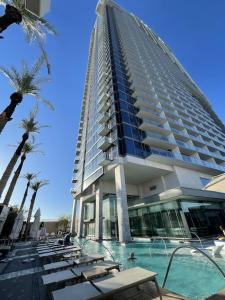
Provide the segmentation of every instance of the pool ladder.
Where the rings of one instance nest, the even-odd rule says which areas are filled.
[[[188,249],[193,249],[201,253],[202,254],[212,262],[216,268],[217,268],[224,278],[225,278],[225,274],[218,264],[207,254],[205,252],[198,248],[193,246],[186,245],[184,246],[180,246],[175,249],[172,253],[170,258],[166,273],[163,283],[162,287],[164,288],[166,283],[171,266],[175,253],[181,249],[190,248]]]

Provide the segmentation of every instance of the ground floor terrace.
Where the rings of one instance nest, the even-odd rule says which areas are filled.
[[[124,230],[130,233],[131,238],[136,237],[153,237],[157,236],[169,238],[188,239],[198,236],[203,237],[213,236],[221,234],[220,226],[225,226],[225,215],[224,194],[209,192],[198,190],[177,188],[148,198],[141,198],[127,195],[127,204],[123,211],[125,215],[125,221],[121,215],[121,207],[118,208],[117,198],[117,194],[108,194],[102,195],[102,200],[97,202],[94,196],[84,201],[81,206],[76,209],[81,209],[80,218],[76,223],[75,230],[82,237],[94,237],[97,239],[116,239],[120,240],[120,235]]]

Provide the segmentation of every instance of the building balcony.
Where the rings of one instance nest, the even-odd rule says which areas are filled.
[[[97,117],[97,122],[101,124],[102,124],[106,123],[109,119],[110,118],[110,114],[108,113],[104,113],[106,114],[100,114],[98,118]]]
[[[171,128],[172,132],[176,135],[178,135],[183,137],[187,137],[188,139],[188,136],[185,132],[178,130],[174,128]]]
[[[165,128],[164,125],[154,121],[155,120],[151,120],[143,119],[143,122],[139,125],[139,129],[146,131],[152,131],[157,132],[163,134],[168,134],[170,133],[169,129]]]
[[[77,181],[77,178],[72,178],[72,182],[74,185]]]
[[[104,151],[101,155],[99,162],[99,165],[102,166],[106,166],[110,164],[113,160],[112,156],[110,155],[108,154],[110,153],[105,152]]]
[[[142,119],[144,118],[146,119],[153,120],[151,119],[157,120],[161,120],[159,121],[166,120],[163,116],[161,116],[160,112],[146,108],[141,108],[139,112],[135,115],[138,117]]]
[[[97,148],[103,151],[105,151],[110,147],[112,146],[113,142],[111,138],[107,137],[102,137],[97,144]]]
[[[101,113],[107,113],[105,112],[109,109],[110,105],[109,102],[103,102],[102,104],[98,106],[98,112]]]
[[[145,138],[143,139],[143,143],[144,143],[151,146],[161,147],[170,148],[174,148],[175,146],[171,140],[167,137],[159,134],[151,133],[147,133]]]
[[[109,98],[109,94],[104,91],[106,90],[103,89],[100,94],[99,94],[97,103],[101,105],[103,103]]]
[[[97,135],[104,136],[108,135],[110,131],[109,127],[105,125],[101,125],[98,129],[97,133],[99,134]]]
[[[160,149],[156,148],[151,148],[152,155],[158,155],[170,158],[175,158],[175,156],[173,152]]]

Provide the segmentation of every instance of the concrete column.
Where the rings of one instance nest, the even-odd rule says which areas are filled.
[[[116,188],[117,206],[118,223],[119,235],[119,241],[122,242],[130,242],[131,240],[130,228],[128,210],[127,200],[126,187],[124,170],[124,166],[122,165],[118,165],[115,169],[115,184]]]
[[[83,200],[81,196],[79,203],[80,204],[79,211],[78,227],[78,231],[77,233],[78,237],[82,237],[83,233],[83,215],[84,211],[83,204]]]
[[[192,238],[189,228],[187,222],[185,215],[183,211],[180,211],[181,218],[184,226],[184,230],[186,234],[186,235],[188,238]]]
[[[76,231],[75,227],[76,221],[76,210],[77,202],[75,198],[73,200],[72,216],[71,221],[71,226],[70,231],[73,235]]]
[[[95,237],[97,240],[101,240],[103,236],[103,215],[102,217],[103,195],[101,186],[100,184],[96,191],[95,211]]]

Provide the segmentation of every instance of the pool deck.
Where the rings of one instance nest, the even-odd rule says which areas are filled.
[[[9,262],[0,262],[0,296],[1,300],[13,299],[14,300],[50,300],[50,297],[43,285],[41,277],[44,273],[42,264],[38,257],[36,249],[29,244],[31,243],[17,243],[13,252],[12,250],[9,256]],[[137,288],[131,288],[123,292],[116,294],[116,296],[110,297],[110,299],[121,300],[158,300],[159,298],[154,283],[149,282],[141,285]],[[187,298],[183,297],[164,289],[160,289],[163,296],[163,300],[187,300]],[[30,261],[24,262],[24,259],[34,258]]]

